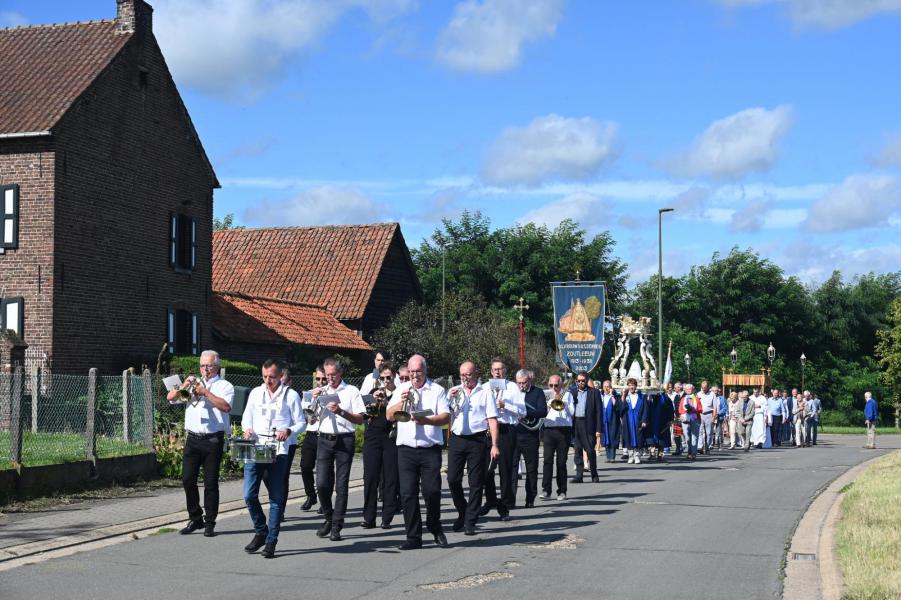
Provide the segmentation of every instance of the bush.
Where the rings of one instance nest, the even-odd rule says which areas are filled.
[[[157,433],[154,437],[154,448],[161,475],[168,478],[181,479],[183,474],[183,457],[185,434],[183,425],[177,424],[164,433]],[[243,473],[243,466],[232,459],[226,451],[220,464],[219,478],[235,477]],[[233,429],[233,434],[238,435]],[[202,468],[200,477],[202,478]]]
[[[195,375],[199,373],[200,356],[186,355],[184,356],[172,356],[169,360],[169,367],[170,373],[191,374]],[[244,375],[254,375],[259,376],[260,372],[260,366],[240,361],[234,361],[221,359],[220,364],[221,368],[225,369],[227,374]]]

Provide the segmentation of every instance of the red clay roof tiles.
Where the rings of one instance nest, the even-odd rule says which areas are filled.
[[[213,240],[213,290],[240,292],[250,295],[284,299],[326,306],[340,321],[362,318],[391,242],[399,227],[397,223],[363,225],[229,230],[215,232]]]
[[[216,292],[213,298],[213,319],[215,332],[222,339],[244,343],[260,343],[279,344],[292,343],[319,347],[370,351],[371,347],[351,330],[336,320],[328,310],[321,306],[229,293]]]
[[[0,29],[0,125],[0,134],[24,133],[49,131],[106,67],[128,41],[132,34],[116,32],[116,21],[108,20],[79,23],[31,26]]]

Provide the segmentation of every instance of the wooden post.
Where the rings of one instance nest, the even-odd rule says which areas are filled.
[[[89,371],[88,381],[86,417],[85,442],[85,451],[86,459],[96,463],[96,432],[95,428],[96,406],[97,378],[97,369],[92,367]]]
[[[122,415],[123,421],[123,439],[126,443],[131,441],[131,433],[130,429],[131,411],[130,399],[131,395],[130,391],[131,383],[130,371],[127,369],[122,372]]]
[[[145,368],[142,374],[144,398],[144,426],[143,439],[145,447],[149,450],[153,448],[154,407],[153,388],[150,370]]]
[[[38,406],[40,397],[41,373],[41,369],[39,365],[33,365],[30,379],[32,391],[31,396],[31,430],[34,434],[38,432]]]
[[[14,367],[13,371],[10,378],[10,438],[11,442],[10,453],[10,460],[17,467],[22,464],[23,441],[23,436],[21,406],[22,402],[24,382],[24,368],[20,365]]]

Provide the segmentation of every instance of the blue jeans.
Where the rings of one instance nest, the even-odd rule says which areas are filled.
[[[700,421],[695,420],[682,424],[683,430],[683,437],[687,446],[687,452],[689,456],[696,456],[698,449],[698,442],[701,425]]]
[[[244,464],[244,499],[249,512],[256,534],[266,535],[266,543],[277,543],[281,519],[286,503],[286,497],[284,484],[285,474],[290,467],[287,454],[277,456],[275,462],[266,464],[262,463],[250,464]],[[259,498],[260,483],[265,483],[269,496],[270,507],[268,525]]]

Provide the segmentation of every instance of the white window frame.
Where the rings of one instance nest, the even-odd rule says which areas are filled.
[[[7,298],[0,300],[0,330],[5,330],[10,329],[16,332],[19,338],[24,340],[24,298],[20,296]],[[9,306],[17,306],[17,314],[16,323],[13,324],[7,323],[7,314]]]
[[[19,201],[19,187],[16,183],[15,184],[0,185],[0,252],[11,249],[17,249],[18,245],[20,212]],[[7,238],[7,230],[9,230],[9,238]]]

